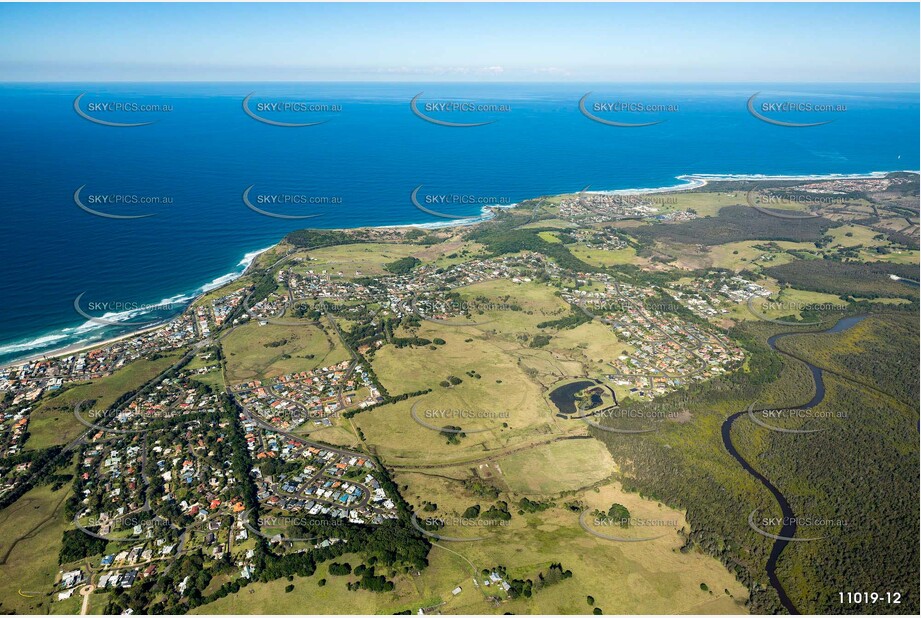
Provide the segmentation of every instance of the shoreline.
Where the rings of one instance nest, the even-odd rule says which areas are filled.
[[[237,265],[245,264],[245,268],[239,272],[231,272],[217,277],[207,284],[198,287],[188,299],[188,306],[179,314],[160,323],[97,341],[91,342],[75,342],[59,348],[55,348],[42,353],[31,354],[0,363],[0,369],[23,365],[34,361],[49,360],[73,355],[107,346],[128,338],[155,331],[164,327],[173,319],[184,313],[201,298],[213,291],[227,285],[248,274],[250,270],[260,255],[277,247],[279,243],[277,242],[271,246],[245,253],[243,258]],[[184,297],[186,294],[177,294],[170,298]],[[37,336],[37,340],[49,334]]]
[[[61,348],[54,349],[44,353],[37,353],[29,356],[0,363],[0,370],[40,360],[50,360],[100,348],[139,335],[155,331],[164,327],[178,315],[173,317],[157,324],[149,326],[113,337],[94,342],[77,342]],[[189,307],[210,292],[225,286],[246,275],[250,270],[260,255],[277,247],[279,243],[260,250],[246,253],[244,259],[248,256],[252,256],[244,270],[232,278],[225,275],[215,279],[223,281],[215,287],[201,286],[202,291],[192,297],[189,301]],[[183,312],[188,311],[188,306]]]
[[[906,173],[921,175],[918,170],[892,170],[845,174],[807,174],[795,175],[733,174],[684,174],[674,177],[680,184],[657,187],[586,191],[590,194],[607,195],[644,195],[687,191],[700,188],[712,183],[746,181],[787,181],[866,180],[884,178],[889,174]],[[23,365],[38,360],[50,360],[104,347],[125,339],[162,328],[169,320],[161,324],[154,325],[96,342],[77,342],[42,353],[31,354],[0,363],[0,369]],[[330,228],[330,231],[370,229],[403,229],[407,228],[436,229],[473,226],[494,219],[494,209],[516,208],[518,203],[498,206],[483,206],[479,215],[455,221],[416,223],[348,228]],[[199,287],[189,301],[189,308],[205,295],[230,283],[248,274],[260,255],[277,247],[282,240],[268,247],[246,253],[238,265],[246,264],[244,269],[238,273],[231,272],[216,278],[212,282]],[[33,341],[50,335],[45,334],[35,337]],[[567,195],[563,192],[552,195]],[[25,345],[15,343],[5,345]]]

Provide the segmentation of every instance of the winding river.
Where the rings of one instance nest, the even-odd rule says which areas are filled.
[[[785,497],[768,479],[755,469],[741,456],[732,443],[731,430],[733,423],[740,417],[749,413],[747,409],[731,415],[723,424],[721,430],[723,442],[727,450],[745,470],[760,482],[774,497],[780,506],[785,522],[778,536],[791,538],[795,536],[797,530],[794,511]],[[766,564],[766,570],[770,584],[777,592],[783,606],[792,614],[800,614],[786,593],[776,574],[776,566],[780,555],[790,541],[782,539],[776,539]],[[779,339],[789,336],[803,334],[829,334],[843,332],[868,317],[864,315],[842,318],[832,327],[823,331],[800,331],[776,334],[768,339],[767,343],[774,351],[787,356],[783,351],[777,349],[776,344]],[[812,408],[822,402],[825,396],[825,389],[822,369],[810,363],[806,362],[815,383],[815,394],[809,402],[801,406],[782,408],[787,410]]]

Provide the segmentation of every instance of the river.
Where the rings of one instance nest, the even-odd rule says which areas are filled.
[[[741,456],[732,443],[731,430],[733,423],[740,417],[749,413],[747,409],[729,416],[722,426],[722,439],[727,450],[740,464],[744,469],[761,483],[776,499],[781,509],[785,522],[778,536],[791,538],[795,536],[797,529],[794,511],[785,496],[768,479],[755,469]],[[792,614],[800,613],[786,593],[776,573],[776,566],[779,558],[789,541],[777,538],[774,543],[766,565],[766,569],[770,584],[777,592],[783,606]],[[801,331],[777,334],[769,338],[767,342],[771,349],[787,356],[783,351],[777,349],[776,344],[778,340],[788,336],[803,334],[830,334],[842,332],[852,327],[867,317],[866,315],[842,318],[832,327],[823,331]],[[822,369],[805,361],[800,361],[805,363],[811,372],[815,385],[815,393],[811,400],[802,406],[781,408],[785,410],[812,408],[822,402],[825,396],[825,389]]]

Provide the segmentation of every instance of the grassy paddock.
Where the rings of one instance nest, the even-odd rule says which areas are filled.
[[[308,324],[300,325],[279,325],[270,323],[262,326],[252,321],[233,330],[223,341],[228,380],[232,383],[255,379],[266,379],[297,371],[308,370],[341,362],[349,358],[349,354],[336,337],[329,337],[320,327]]]
[[[0,512],[0,611],[23,614],[47,614],[53,603],[50,594],[59,569],[57,561],[63,532],[68,524],[63,514],[65,502],[70,493],[70,483],[53,493],[49,484],[32,489],[13,504]]]
[[[152,361],[142,359],[134,362],[106,377],[90,383],[85,383],[66,390],[60,394],[42,401],[30,415],[29,438],[26,444],[27,449],[38,450],[55,445],[65,444],[80,434],[86,428],[73,415],[74,407],[83,400],[94,400],[93,407],[97,409],[104,409],[111,405],[124,394],[141,386],[161,373],[180,358],[181,353],[174,353]]]

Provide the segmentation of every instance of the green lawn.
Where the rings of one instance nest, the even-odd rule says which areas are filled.
[[[281,325],[269,323],[264,325],[252,321],[235,329],[222,341],[227,370],[227,379],[233,384],[254,379],[262,380],[280,375],[332,365],[350,358],[348,352],[339,342],[335,334],[328,336],[325,330],[306,322],[302,325]]]
[[[528,495],[548,496],[589,486],[611,475],[615,469],[615,464],[610,454],[601,442],[593,439],[575,439],[555,442],[513,454],[498,460],[497,464],[502,471],[504,480],[509,489],[517,493]]]
[[[0,512],[0,611],[16,613],[48,613],[51,600],[46,594],[51,591],[59,569],[57,561],[64,529],[69,525],[63,513],[65,501],[70,494],[70,483],[53,493],[48,485],[32,489],[16,502]]]
[[[125,393],[138,388],[158,375],[182,357],[180,351],[152,361],[142,359],[134,362],[106,377],[90,383],[85,383],[68,389],[56,396],[49,398],[43,398],[37,408],[31,413],[29,427],[30,436],[26,444],[27,449],[38,450],[55,445],[65,444],[81,433],[86,427],[74,418],[74,407],[82,400],[95,401],[91,406],[96,409],[104,409],[111,405]]]

